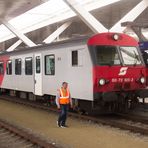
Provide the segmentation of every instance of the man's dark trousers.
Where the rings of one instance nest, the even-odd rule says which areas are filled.
[[[61,126],[65,126],[66,121],[67,117],[68,108],[68,104],[61,104],[60,107],[60,112],[59,116],[58,121],[59,122]]]

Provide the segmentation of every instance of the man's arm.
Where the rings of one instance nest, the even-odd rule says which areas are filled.
[[[71,99],[71,94],[69,95],[70,103],[71,108],[73,106],[72,97]]]
[[[59,90],[56,96],[56,104],[59,109],[60,107],[59,101],[60,95]]]

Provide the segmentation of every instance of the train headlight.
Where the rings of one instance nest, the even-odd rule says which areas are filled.
[[[140,81],[143,85],[145,83],[145,79],[146,78],[142,77],[141,76]]]
[[[113,34],[112,38],[116,41],[119,40],[119,35],[117,34]]]
[[[103,84],[104,86],[106,82],[105,79],[100,79],[99,81],[99,85],[103,86]]]

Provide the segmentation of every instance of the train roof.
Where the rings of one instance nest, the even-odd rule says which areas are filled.
[[[122,33],[106,32],[107,33],[102,33],[94,35],[95,36],[90,37],[87,43],[89,45],[109,45],[124,46],[138,46],[138,42],[132,37],[128,35]]]
[[[72,38],[60,41],[54,42],[47,44],[43,44],[36,46],[31,47],[17,48],[16,50],[8,52],[6,51],[2,51],[1,50],[0,55],[5,55],[13,53],[18,53],[24,51],[30,51],[39,50],[40,48],[44,48],[49,47],[62,45],[66,44],[70,44],[78,42],[86,42],[87,43],[88,38],[89,40],[89,36],[80,36],[78,37]]]
[[[37,46],[31,47],[18,48],[15,50],[10,52],[4,51],[0,53],[0,55],[5,55],[9,54],[22,52],[25,51],[31,51],[40,50],[41,48],[45,48],[55,46],[64,46],[62,45],[66,44],[81,43],[82,42],[87,44],[91,46],[92,45],[106,45],[123,46],[138,46],[138,42],[133,38],[125,34],[121,33],[114,33],[109,32],[105,33],[102,33],[91,36],[93,37],[87,36],[81,36],[60,41],[56,42],[53,42],[49,44],[42,44]],[[117,39],[113,39],[114,35],[116,35]]]

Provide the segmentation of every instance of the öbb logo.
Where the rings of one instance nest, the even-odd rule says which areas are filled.
[[[119,74],[117,75],[122,76],[126,75],[128,68],[129,67],[122,67],[120,70]]]

